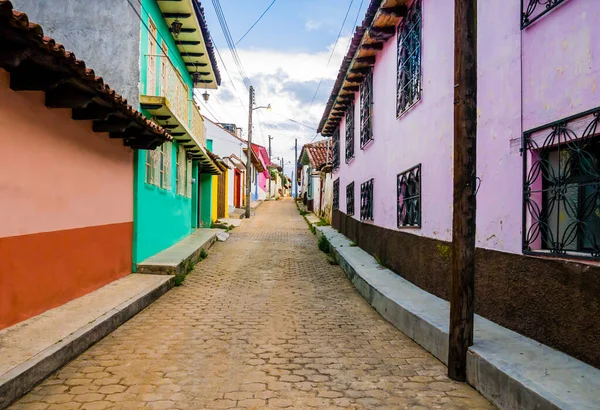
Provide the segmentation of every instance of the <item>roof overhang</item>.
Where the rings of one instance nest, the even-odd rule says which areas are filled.
[[[199,161],[204,172],[220,174],[221,170],[218,165],[208,154],[202,143],[196,139],[185,123],[176,114],[167,98],[163,96],[151,96],[141,95],[140,100],[141,108],[151,113],[155,122],[156,122],[169,131],[174,140],[183,146],[193,160]]]
[[[231,162],[235,167],[241,171],[245,171],[246,169],[246,167],[242,160],[233,154],[228,157]]]
[[[42,27],[29,21],[27,14],[13,10],[12,2],[6,0],[0,0],[0,68],[10,73],[10,88],[15,91],[40,91],[45,93],[45,105],[49,108],[63,108],[72,109],[72,120],[80,120],[93,121],[92,131],[109,133],[111,138],[122,139],[124,144],[134,149],[153,149],[165,142],[172,139],[168,132],[145,117],[105,83],[101,77],[96,77],[94,71],[86,66],[85,62],[77,59],[75,55],[49,37],[44,37]]]
[[[376,56],[383,48],[384,43],[394,36],[396,27],[400,20],[406,16],[408,0],[371,0],[363,24],[356,29],[347,54],[343,61],[317,131],[324,136],[332,136],[344,115],[348,106],[355,100],[355,94],[358,90],[365,77],[375,64]]]
[[[251,161],[254,166],[258,172],[263,172],[266,170],[265,169],[262,163],[254,151],[255,150],[251,150]],[[246,146],[244,149],[243,147],[243,151],[247,156],[248,154],[248,150]]]
[[[157,0],[158,5],[168,26],[171,27],[173,22],[177,20],[182,23],[182,28],[179,34],[171,33],[181,55],[191,75],[196,72],[200,73],[200,81],[195,83],[193,87],[203,88],[216,89],[221,81],[220,74],[217,67],[212,44],[204,16],[203,10],[196,0]]]

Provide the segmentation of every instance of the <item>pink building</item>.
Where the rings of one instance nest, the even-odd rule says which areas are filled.
[[[600,96],[597,86],[600,79],[600,3],[595,0],[565,0],[549,8],[534,0],[478,1],[478,155],[476,312],[491,320],[598,367],[600,359],[600,219]],[[448,300],[452,221],[454,2],[429,0],[373,0],[362,25],[357,29],[318,129],[322,134],[334,138],[334,205],[333,226],[399,274],[429,292]]]
[[[70,52],[50,38],[44,37],[41,27],[28,21],[27,15],[13,10],[11,2],[0,2],[0,139],[0,306],[0,330],[82,296],[131,273],[133,229],[133,162],[135,149],[152,149],[171,138],[166,131],[141,115]]]
[[[263,171],[257,171],[256,188],[256,198],[252,198],[255,199],[264,200],[267,196],[267,182],[270,177],[269,172],[267,167],[271,162],[267,151],[265,147],[256,144],[252,144],[253,151],[259,159],[262,165]]]

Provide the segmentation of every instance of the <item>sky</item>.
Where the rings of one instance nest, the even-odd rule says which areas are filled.
[[[370,0],[277,0],[255,27],[236,46],[243,68],[255,89],[257,107],[271,104],[272,111],[254,110],[253,141],[268,148],[268,135],[272,136],[272,159],[284,157],[286,175],[291,176],[294,166],[294,139],[298,137],[298,154],[303,145],[314,138],[327,101],[356,24],[360,25]],[[248,92],[230,52],[214,8],[213,0],[202,0],[209,30],[223,61],[216,55],[222,81],[218,90],[207,90],[211,96],[208,102],[201,101],[201,111],[210,119],[219,122],[234,123],[243,129],[243,137],[246,138],[248,125]],[[234,42],[238,42],[243,35],[267,8],[273,0],[219,0]],[[333,49],[350,3],[350,9],[337,46]],[[311,108],[311,102],[321,79],[321,83]],[[205,91],[199,88],[196,92],[198,97]],[[290,119],[300,122],[306,126],[293,123]]]

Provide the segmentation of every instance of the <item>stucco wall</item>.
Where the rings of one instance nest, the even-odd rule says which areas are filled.
[[[373,142],[360,150],[360,103],[359,92],[355,93],[355,158],[346,165],[345,158],[345,119],[341,122],[340,167],[334,175],[334,179],[340,176],[340,209],[346,209],[346,185],[355,181],[355,218],[360,217],[360,184],[374,177],[374,224],[391,229],[396,229],[396,175],[420,163],[422,167],[422,229],[410,229],[415,234],[446,240],[451,238],[452,173],[453,63],[453,1],[434,2],[423,0],[422,96],[421,101],[399,119],[396,118],[396,36],[392,37],[378,55],[374,69]]]
[[[127,98],[131,105],[137,108],[139,100],[140,66],[140,20],[136,13],[141,10],[137,0],[130,2],[136,10],[125,0],[97,0],[91,1],[69,0],[11,0],[16,9],[27,13],[31,21],[42,25],[44,33],[65,46],[67,50],[73,51],[79,59],[83,60],[117,92]]]
[[[600,11],[595,0],[567,1],[524,30],[520,28],[520,0],[504,1],[480,1],[478,9],[478,120],[477,175],[480,179],[477,210],[477,246],[521,254],[522,204],[522,157],[520,152],[522,131],[600,106],[600,96],[597,90],[600,71],[600,44],[593,39],[600,37]],[[374,95],[373,141],[362,150],[359,146],[360,93],[355,93],[355,158],[345,164],[345,118],[340,124],[341,165],[334,178],[340,177],[340,209],[346,210],[345,187],[355,181],[355,219],[360,215],[360,183],[374,177],[374,225],[396,230],[396,174],[422,163],[422,229],[400,229],[411,234],[447,241],[451,240],[452,202],[453,106],[453,2],[438,2],[423,0],[422,61],[422,100],[398,119],[395,114],[396,82],[397,37],[391,38],[378,55],[374,69]]]
[[[0,70],[0,205],[0,328],[13,324],[92,291],[130,272],[133,210],[133,152],[118,140],[110,139],[107,133],[92,133],[92,121],[73,121],[70,109],[49,109],[44,106],[45,97],[43,92],[14,92],[9,89],[9,73]]]

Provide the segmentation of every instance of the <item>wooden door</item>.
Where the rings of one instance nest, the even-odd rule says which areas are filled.
[[[235,169],[234,178],[234,205],[236,208],[240,208],[240,203],[241,173],[238,169]]]
[[[217,201],[217,218],[225,218],[225,207],[227,206],[226,201],[226,195],[225,195],[227,187],[226,186],[226,171],[219,175],[218,178]]]

